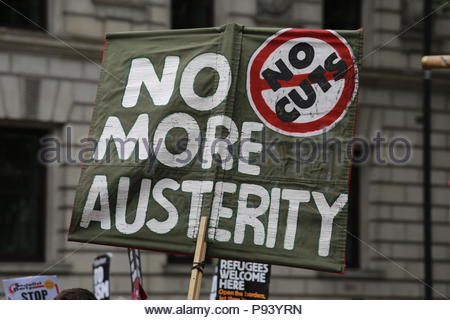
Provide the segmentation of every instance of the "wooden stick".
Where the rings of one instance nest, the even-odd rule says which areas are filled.
[[[205,238],[207,230],[207,225],[208,219],[206,216],[202,216],[200,220],[195,252],[194,257],[188,294],[187,299],[190,300],[198,300],[199,298],[205,258],[207,245]]]
[[[423,56],[421,60],[421,61],[423,68],[427,69],[446,68],[450,68],[450,55],[435,55],[433,56]]]

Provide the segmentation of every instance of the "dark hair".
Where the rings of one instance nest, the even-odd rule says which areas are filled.
[[[64,290],[55,297],[54,300],[97,300],[93,293],[88,290],[81,288],[71,288],[73,289],[68,289]]]

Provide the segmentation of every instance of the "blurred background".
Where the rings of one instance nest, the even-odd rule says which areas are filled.
[[[423,73],[420,62],[423,50],[422,0],[172,0],[1,0],[0,5],[0,279],[40,274],[56,274],[63,288],[82,287],[92,290],[92,262],[98,254],[112,252],[111,282],[113,298],[129,298],[131,294],[129,268],[126,249],[94,245],[86,245],[65,241],[80,170],[77,158],[80,138],[87,136],[99,77],[99,66],[105,33],[128,31],[209,27],[233,22],[248,26],[347,29],[365,28],[363,68],[360,75],[358,135],[370,139],[379,131],[386,138],[400,136],[412,141],[411,161],[401,165],[387,161],[383,164],[372,160],[354,167],[350,200],[349,231],[362,241],[349,236],[347,252],[347,272],[341,275],[277,266],[273,266],[270,290],[270,299],[338,298],[353,299],[419,299],[424,297],[424,286],[420,279],[424,277],[422,162],[422,93]],[[450,235],[449,212],[450,128],[450,70],[432,72],[431,132],[432,164],[432,265],[434,284],[433,297],[442,299],[450,295]],[[141,256],[145,290],[151,299],[185,299],[192,260],[182,256],[142,251]],[[436,54],[450,54],[450,13],[449,9],[436,11],[432,17],[432,52]],[[62,164],[43,167],[38,161],[39,139],[48,135],[74,142],[71,151],[63,143]],[[202,298],[208,297],[213,263],[209,263],[202,289]],[[433,9],[443,5],[447,1],[432,1]],[[66,137],[66,127],[72,127],[72,136]]]

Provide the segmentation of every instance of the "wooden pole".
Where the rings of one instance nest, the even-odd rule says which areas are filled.
[[[421,60],[422,65],[424,69],[429,69],[446,68],[450,68],[450,55],[435,55],[433,56],[423,56]]]
[[[208,218],[206,216],[202,216],[200,220],[195,252],[194,257],[187,299],[190,300],[198,300],[199,298],[204,266],[207,244],[205,240],[207,229]]]

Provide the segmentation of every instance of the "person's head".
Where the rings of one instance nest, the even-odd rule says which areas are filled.
[[[64,290],[57,295],[54,299],[55,300],[97,300],[93,293],[88,290],[81,288],[71,288],[73,289],[68,289]]]

